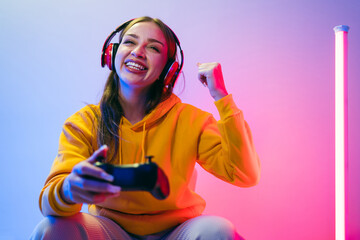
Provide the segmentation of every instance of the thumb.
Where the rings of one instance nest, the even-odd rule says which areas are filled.
[[[107,145],[103,145],[98,149],[97,149],[87,161],[92,164],[98,161],[102,162],[106,157],[108,149],[108,146]]]

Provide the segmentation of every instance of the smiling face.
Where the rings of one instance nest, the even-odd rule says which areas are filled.
[[[115,58],[115,69],[120,79],[120,83],[121,85],[130,89],[145,89],[147,88],[158,79],[167,62],[168,58],[167,56],[168,50],[167,42],[163,33],[156,23],[152,22],[140,22],[135,24],[129,29],[125,33],[118,48]]]

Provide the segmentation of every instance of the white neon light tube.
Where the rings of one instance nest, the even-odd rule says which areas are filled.
[[[346,219],[347,203],[346,199],[347,189],[347,160],[348,156],[347,145],[347,119],[348,115],[347,110],[347,103],[348,99],[347,92],[347,59],[348,43],[347,38],[349,27],[344,25],[341,25],[334,27],[335,35],[335,240],[346,240]]]

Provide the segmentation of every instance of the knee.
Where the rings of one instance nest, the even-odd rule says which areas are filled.
[[[44,218],[35,228],[30,238],[31,240],[46,239],[86,239],[87,235],[86,230],[80,220],[81,216],[80,215],[76,215],[71,217],[61,217],[49,216]],[[67,238],[66,234],[71,234],[70,238]]]
[[[232,240],[239,239],[234,226],[230,221],[224,218],[216,216],[201,216],[199,217],[194,219],[193,226],[192,234],[196,234],[197,236],[193,239],[213,239]]]
[[[235,228],[233,224],[228,220],[227,219],[215,216],[208,216],[208,217],[204,219],[201,229],[202,229],[202,235],[207,234],[208,236],[209,237],[213,237],[213,239],[222,239],[227,240],[234,239],[235,233]]]

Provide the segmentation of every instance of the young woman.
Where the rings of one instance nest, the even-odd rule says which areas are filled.
[[[254,147],[250,130],[243,117],[242,111],[237,108],[231,96],[227,92],[219,63],[206,63],[198,64],[198,79],[207,86],[219,112],[221,120],[216,122],[212,115],[180,101],[172,92],[177,77],[182,67],[182,51],[176,35],[161,20],[146,17],[131,20],[120,26],[116,32],[120,32],[119,44],[110,44],[106,41],[102,61],[112,70],[107,81],[100,104],[87,106],[66,120],[60,138],[59,151],[40,196],[40,208],[45,218],[33,232],[32,239],[215,239],[240,239],[233,226],[228,220],[219,217],[202,215],[205,205],[203,198],[194,192],[190,183],[196,162],[213,175],[236,186],[247,187],[257,184],[260,172],[260,163]],[[113,164],[145,163],[147,155],[152,155],[154,161],[169,178],[170,194],[165,200],[158,200],[146,191],[121,191],[120,187],[110,184],[114,177],[94,165],[99,156],[106,157],[106,162]],[[89,214],[80,212],[83,203],[89,204]],[[176,62],[178,47],[181,52],[181,63]]]

